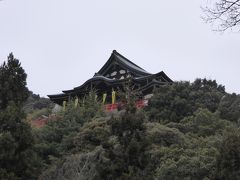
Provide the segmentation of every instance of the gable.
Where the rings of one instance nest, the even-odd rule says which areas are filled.
[[[104,76],[108,78],[115,79],[113,78],[118,79],[125,78],[129,75],[133,76],[134,77],[139,77],[148,75],[152,75],[146,71],[129,60],[114,50],[108,61],[105,64],[99,71],[97,74],[100,75]]]
[[[125,68],[120,65],[116,64],[111,64],[108,69],[103,75],[104,76],[111,79],[125,79],[128,75],[129,77],[129,71]]]

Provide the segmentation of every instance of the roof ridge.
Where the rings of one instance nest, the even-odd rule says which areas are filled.
[[[112,53],[122,57],[124,59],[133,65],[145,71],[146,71],[146,70],[139,66],[134,63],[125,57],[121,54],[115,50],[114,49]]]
[[[122,55],[115,50],[113,50],[111,55],[107,62],[105,63],[101,69],[96,73],[101,74],[102,74],[109,65],[114,62],[114,60],[118,61],[118,63],[127,68],[131,69],[137,73],[138,74],[144,74],[142,75],[149,74],[149,75],[152,74],[148,72],[144,69],[140,67]]]

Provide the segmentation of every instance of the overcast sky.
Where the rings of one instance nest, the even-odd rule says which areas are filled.
[[[193,81],[197,77],[203,78],[216,79],[218,83],[225,85],[228,92],[240,93],[240,33],[227,32],[223,34],[213,32],[210,25],[204,23],[201,18],[201,11],[200,6],[205,4],[206,0],[180,0],[170,1],[148,0],[33,0],[1,0],[0,5],[0,63],[7,59],[8,53],[13,52],[16,58],[20,59],[24,68],[28,75],[28,86],[33,92],[42,96],[59,93],[63,90],[71,89],[80,85],[94,75],[110,57],[112,50],[116,49],[120,53],[149,72],[156,73],[163,70],[169,77],[176,81],[181,80]]]

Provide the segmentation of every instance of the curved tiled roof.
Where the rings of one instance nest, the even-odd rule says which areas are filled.
[[[125,68],[135,72],[142,75],[150,75],[152,74],[148,72],[142,68],[132,62],[126,58],[122,55],[120,54],[115,50],[114,49],[109,59],[104,65],[98,72],[98,74],[102,74],[103,76],[104,71],[110,66],[113,61],[115,61],[120,64],[124,66],[125,66]]]
[[[138,66],[123,56],[116,51],[113,51],[113,53],[117,58],[117,60],[121,61],[123,63],[127,66],[131,68],[137,70],[135,71],[139,71],[150,75],[151,73],[148,72],[142,68]]]
[[[61,91],[64,93],[52,95],[48,95],[49,98],[53,101],[61,105],[61,101],[67,100],[70,97],[86,93],[86,88],[84,87],[89,87],[89,83],[90,84],[96,85],[100,83],[105,83],[107,87],[108,86],[111,87],[116,86],[120,86],[124,81],[125,83],[126,79],[112,79],[104,76],[104,72],[105,74],[112,65],[112,63],[116,63],[121,66],[126,70],[128,70],[132,73],[135,74],[132,79],[134,83],[140,83],[140,84],[145,81],[149,82],[147,84],[142,86],[140,89],[145,89],[154,84],[160,84],[158,85],[174,82],[162,71],[156,74],[152,74],[146,71],[142,68],[132,62],[114,50],[111,55],[109,59],[99,71],[99,72],[94,75],[95,76],[91,78],[81,85],[70,90]]]

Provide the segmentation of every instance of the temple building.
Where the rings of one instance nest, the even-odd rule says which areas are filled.
[[[154,88],[173,82],[163,71],[155,74],[151,74],[129,60],[115,50],[113,50],[112,54],[108,60],[98,72],[90,79],[81,85],[70,90],[64,90],[61,94],[51,95],[47,95],[53,102],[57,104],[62,105],[64,101],[67,101],[71,99],[78,98],[82,98],[92,90],[96,91],[99,98],[105,95],[106,102],[110,103],[112,98],[112,92],[125,89],[123,87],[126,82],[130,77],[132,83],[134,87],[139,93],[142,99],[146,98],[153,92]]]

